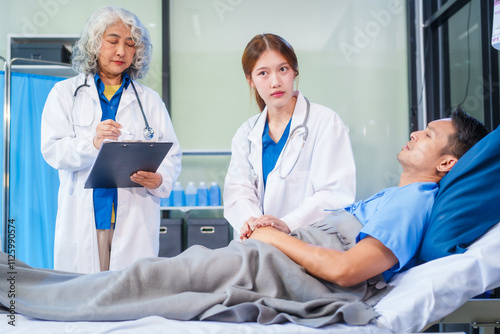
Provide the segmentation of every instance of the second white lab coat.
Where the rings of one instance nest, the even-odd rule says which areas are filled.
[[[339,116],[331,110],[323,106],[311,103],[309,115],[306,125],[308,129],[307,139],[303,142],[305,131],[300,125],[304,123],[306,115],[306,101],[303,95],[297,91],[297,100],[290,127],[289,142],[280,155],[274,169],[269,173],[265,190],[264,188],[262,168],[262,134],[267,118],[267,107],[262,113],[251,118],[240,127],[232,141],[232,156],[225,181],[224,194],[224,216],[238,233],[247,219],[264,215],[272,215],[284,221],[292,231],[299,227],[306,226],[324,218],[329,213],[324,209],[337,209],[352,203],[355,198],[355,164],[347,129]]]
[[[84,82],[85,76],[81,74],[56,84],[49,94],[42,115],[41,142],[41,151],[47,163],[59,171],[60,182],[56,223],[54,253],[54,269],[82,273],[91,273],[100,271],[93,203],[93,189],[84,189],[84,184],[98,152],[93,143],[97,125],[101,121],[102,111],[93,75],[88,75],[87,83],[91,86],[80,88],[74,101],[73,96],[76,88]],[[174,144],[157,171],[164,180],[159,188],[152,190],[143,187],[119,188],[115,230],[112,242],[110,258],[110,270],[119,270],[129,265],[140,258],[157,256],[159,250],[160,198],[169,196],[171,189],[181,170],[181,151],[170,118],[163,102],[156,92],[134,81],[135,86],[140,97],[149,124],[155,131],[153,141],[170,141]],[[143,131],[145,124],[136,96],[131,85],[123,91],[116,115],[116,121],[134,134],[122,134],[121,140],[144,140]]]

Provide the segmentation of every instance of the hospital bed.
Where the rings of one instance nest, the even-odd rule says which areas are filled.
[[[155,317],[148,317],[133,321],[105,322],[62,322],[44,321],[17,315],[15,327],[8,325],[6,317],[0,321],[0,333],[135,333],[204,334],[237,333],[257,334],[278,333],[309,333],[313,334],[328,333],[375,333],[379,334],[390,333],[411,333],[421,331],[433,323],[459,322],[470,323],[482,328],[483,333],[494,333],[494,327],[500,327],[500,299],[490,299],[476,300],[472,298],[488,290],[500,287],[500,222],[492,228],[483,236],[470,246],[467,252],[438,259],[413,268],[394,277],[390,283],[394,288],[374,307],[380,315],[376,322],[363,326],[353,326],[345,324],[336,324],[317,329],[293,324],[271,325],[261,325],[254,323],[237,324],[233,323],[186,321],[178,321]]]

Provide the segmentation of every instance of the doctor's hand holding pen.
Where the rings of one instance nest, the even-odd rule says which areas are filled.
[[[291,232],[286,223],[279,219],[271,215],[264,215],[258,218],[251,217],[246,221],[240,231],[240,239],[245,240],[249,238],[256,229],[263,227],[269,227],[267,226],[273,227],[278,230],[285,233],[289,234]]]
[[[97,125],[96,132],[95,136],[93,140],[93,143],[96,149],[100,149],[104,140],[106,139],[111,140],[116,140],[126,131],[121,129],[123,127],[119,123],[111,119],[108,119],[101,122]],[[128,131],[125,133],[129,133]]]

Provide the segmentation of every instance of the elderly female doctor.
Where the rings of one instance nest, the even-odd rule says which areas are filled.
[[[232,141],[232,156],[225,182],[224,197],[224,215],[243,239],[248,238],[256,227],[272,226],[286,233],[324,218],[329,213],[324,209],[336,209],[352,203],[355,197],[355,166],[347,129],[338,115],[330,109],[310,102],[298,91],[294,91],[294,81],[298,74],[297,58],[291,45],[278,35],[262,34],[254,37],[248,44],[242,56],[242,63],[245,76],[254,93],[262,113],[251,118],[239,128]]]
[[[73,66],[79,75],[56,84],[49,95],[42,114],[41,151],[47,163],[59,170],[60,182],[55,237],[54,269],[83,273],[122,269],[140,258],[157,256],[159,248],[160,198],[168,196],[180,172],[181,152],[168,113],[163,102],[157,93],[135,81],[135,79],[144,77],[149,67],[152,48],[148,31],[135,15],[119,7],[104,7],[95,12],[87,23],[73,53]],[[85,180],[102,144],[106,140],[144,140],[173,142],[173,146],[156,173],[139,171],[131,176],[131,180],[143,186],[117,189],[84,189]]]

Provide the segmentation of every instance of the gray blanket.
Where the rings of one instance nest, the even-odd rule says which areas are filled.
[[[2,253],[0,257],[0,302],[7,311],[14,312],[41,319],[61,321],[98,321],[131,320],[153,315],[179,320],[203,320],[233,322],[257,322],[263,324],[290,322],[315,327],[319,327],[337,322],[345,322],[355,325],[367,324],[378,316],[372,307],[382,296],[386,288],[374,280],[349,288],[343,288],[311,276],[301,267],[275,248],[265,243],[253,240],[248,240],[242,243],[233,240],[228,247],[212,250],[199,246],[193,246],[175,258],[151,258],[141,260],[121,271],[85,275],[32,268],[19,261],[8,263],[7,255]],[[310,227],[298,230],[297,237],[314,244],[343,250],[351,247],[361,226],[357,219],[347,213],[333,214],[323,221]]]

